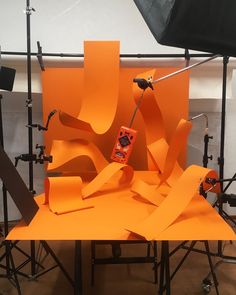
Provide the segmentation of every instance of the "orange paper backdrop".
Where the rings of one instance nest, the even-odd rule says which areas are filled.
[[[45,134],[45,144],[47,148],[47,152],[50,152],[53,139],[60,140],[67,140],[81,138],[91,141],[97,145],[109,162],[111,153],[117,133],[121,125],[128,126],[133,112],[136,105],[134,101],[132,88],[133,84],[133,78],[139,74],[151,69],[149,68],[120,68],[119,73],[119,94],[116,114],[113,122],[109,130],[103,134],[97,134],[68,127],[62,125],[57,114],[52,119],[49,126],[49,130]],[[55,109],[61,110],[75,117],[79,115],[83,98],[84,85],[83,82],[83,68],[46,68],[45,72],[42,72],[43,94],[43,104],[44,122],[46,122],[48,114]],[[189,78],[188,73],[183,73],[155,85],[155,92],[164,120],[166,131],[166,136],[168,143],[173,134],[178,123],[181,118],[188,118],[188,100]],[[135,146],[129,161],[129,164],[137,170],[147,170],[147,159],[146,142],[144,124],[141,114],[138,112],[133,124],[133,128],[139,131]],[[88,161],[80,159],[63,167],[63,170],[82,171],[94,170],[94,168]],[[156,70],[156,77],[161,77],[178,69],[175,68],[160,68]],[[186,153],[182,152],[179,163],[183,166],[185,162]],[[100,101],[94,101],[94,108],[95,110]],[[104,112],[110,112],[105,107]],[[98,75],[104,75],[104,73],[98,73]]]

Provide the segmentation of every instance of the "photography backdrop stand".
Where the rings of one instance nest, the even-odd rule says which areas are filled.
[[[1,243],[0,247],[4,247],[5,250],[3,255],[0,258],[0,263],[5,257],[5,265],[0,264],[0,268],[4,269],[6,274],[2,274],[1,273],[0,278],[5,278],[9,280],[16,287],[18,294],[19,295],[21,295],[21,291],[18,279],[14,261],[11,250],[12,248],[12,242],[10,241],[5,240]],[[8,223],[9,225],[8,218],[8,208],[7,191],[5,186],[3,182],[2,185],[3,207],[3,216],[4,232],[3,237],[7,237],[9,230]],[[3,149],[4,147],[3,127],[2,112],[2,96],[0,93],[0,143],[2,147]]]

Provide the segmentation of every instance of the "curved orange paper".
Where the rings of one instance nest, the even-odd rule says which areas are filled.
[[[168,179],[171,174],[178,159],[178,157],[182,149],[186,146],[189,133],[192,127],[192,123],[189,121],[182,119],[181,119],[178,125],[174,134],[171,139],[171,140],[166,157],[165,164],[163,172],[160,177],[160,183],[162,183]],[[154,155],[151,156],[155,157]]]
[[[192,126],[191,122],[183,119],[181,119],[173,135],[169,146],[164,138],[158,140],[154,142],[147,147],[152,160],[156,167],[159,168],[162,173],[160,175],[160,184],[167,180],[168,184],[172,186],[177,180],[183,172],[182,168],[179,165],[177,160],[182,150],[186,146],[188,136]]]
[[[61,123],[65,126],[69,127],[86,131],[93,132],[91,125],[88,123],[72,116],[67,113],[60,111],[59,114],[59,119]]]
[[[45,183],[45,201],[49,203],[49,207],[52,212],[58,214],[62,214],[84,209],[91,208],[91,205],[89,206],[82,201],[81,195],[82,179],[79,177],[49,177]]]
[[[96,192],[106,183],[118,172],[121,170],[122,173],[120,178],[117,180],[116,178],[116,186],[120,187],[128,184],[132,181],[133,175],[133,169],[131,166],[123,164],[116,162],[112,162],[105,167],[91,182],[82,189],[82,195],[83,199],[87,198],[88,197]],[[117,189],[117,187],[114,188]]]
[[[141,180],[135,180],[130,190],[138,194],[146,200],[147,200],[152,204],[156,206],[159,206],[165,198],[158,190],[158,185],[151,185]]]
[[[114,119],[116,113],[119,91],[119,65],[120,61],[119,52],[119,41],[84,41],[84,91],[85,89],[84,97],[82,101],[81,110],[78,119],[91,125],[91,130],[98,134],[103,134],[109,129]]]
[[[60,167],[66,163],[76,158],[85,156],[90,158],[94,165],[97,172],[100,172],[108,163],[108,162],[98,148],[93,143],[83,139],[77,139],[68,141],[55,140],[53,141],[52,148],[50,154],[53,155],[53,162],[48,164],[48,170],[54,170]]]
[[[158,239],[158,236],[169,226],[175,221],[178,216],[183,212],[194,196],[199,188],[200,184],[204,181],[205,177],[217,177],[216,172],[212,170],[198,166],[192,165],[186,169],[174,186],[168,195],[158,208],[147,218],[144,221],[137,225],[127,227],[127,230],[145,238],[145,239],[150,240]],[[145,192],[146,188],[144,187],[143,191]]]

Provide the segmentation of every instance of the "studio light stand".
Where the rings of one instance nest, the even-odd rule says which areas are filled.
[[[8,208],[7,190],[3,182],[2,184],[3,210],[3,224],[4,228],[1,231],[4,239],[0,244],[0,248],[4,247],[4,254],[0,258],[0,269],[4,269],[5,273],[0,275],[0,278],[5,278],[9,280],[16,288],[19,295],[21,295],[21,291],[17,275],[17,273],[14,261],[11,250],[13,246],[11,241],[4,240],[8,233],[9,231]],[[0,88],[6,90],[12,91],[13,84],[15,75],[15,70],[8,68],[3,67],[2,68],[0,64]],[[0,145],[4,150],[3,120],[2,117],[2,100],[3,96],[0,93]],[[5,265],[1,264],[5,257]]]
[[[48,119],[46,126],[42,126],[38,124],[33,124],[33,113],[32,109],[33,105],[32,94],[32,86],[31,82],[32,78],[31,71],[31,45],[30,22],[30,17],[32,13],[36,10],[30,6],[30,0],[26,0],[26,11],[25,9],[26,17],[27,45],[27,81],[28,91],[27,89],[28,96],[26,102],[28,122],[27,121],[28,135],[28,153],[16,157],[15,162],[16,167],[18,160],[22,160],[28,162],[28,173],[29,185],[28,189],[33,195],[36,193],[34,189],[34,175],[33,164],[38,163],[42,164],[47,161],[51,162],[53,158],[49,155],[45,155],[44,152],[45,147],[40,145],[36,145],[36,149],[40,149],[37,156],[33,151],[33,128],[36,128],[40,131],[47,131],[50,119],[57,112],[54,110],[49,114]],[[46,252],[46,256],[50,255],[56,264],[50,268],[46,269],[37,261],[36,246],[35,241],[30,241],[30,255],[26,254],[29,259],[19,266],[13,273],[16,277],[16,272],[21,275],[33,280],[43,275],[56,267],[60,268],[65,276],[68,280],[70,284],[74,287],[74,282],[53,251],[45,241],[40,241],[39,246],[43,248]],[[19,271],[24,267],[29,261],[31,264],[31,274],[27,275]],[[9,249],[16,247],[17,242],[6,242],[10,244]],[[7,255],[9,263],[13,263],[12,256]],[[38,267],[42,267],[42,271],[38,271]],[[8,233],[8,227],[5,229],[5,233]],[[18,292],[20,295],[20,289],[18,286]],[[8,221],[6,224],[8,226]],[[7,203],[6,208],[7,210]]]
[[[158,294],[163,295],[165,291],[167,295],[171,295],[171,281],[186,259],[190,253],[190,252],[195,250],[194,247],[198,241],[192,241],[190,247],[186,247],[185,244],[189,241],[185,241],[182,243],[171,252],[169,252],[169,241],[161,241],[161,260],[158,265],[160,265],[160,275],[159,290]],[[200,62],[193,64],[189,66],[188,62],[186,67],[152,81],[141,78],[137,79],[133,79],[133,82],[137,83],[140,89],[144,90],[148,87],[152,88],[152,85],[159,82],[174,76],[198,66],[216,58],[221,56],[217,54],[210,57]],[[204,143],[203,166],[207,168],[208,160],[213,158],[212,156],[208,156],[208,145],[209,141],[212,137],[208,136],[208,117],[204,113],[197,116],[191,118],[190,120],[194,120],[200,117],[205,117],[206,121],[206,126],[205,130]],[[210,247],[208,241],[204,241],[205,251],[197,251],[203,254],[207,255],[209,265],[210,269],[210,274],[213,278],[216,294],[219,295],[218,283],[213,264],[211,257]],[[188,250],[181,260],[171,275],[170,270],[169,259],[175,252],[183,247]],[[206,198],[206,193],[200,188],[200,192]]]
[[[214,205],[218,208],[219,213],[226,221],[230,221],[235,227],[236,223],[235,220],[225,212],[223,208],[223,204],[227,203],[231,205],[229,206],[236,207],[235,196],[234,194],[226,194],[227,190],[235,179],[236,174],[234,174],[232,178],[224,179],[224,158],[225,136],[225,129],[226,107],[226,97],[227,75],[227,67],[229,60],[229,56],[223,56],[223,69],[222,92],[221,117],[221,128],[220,151],[220,156],[218,157],[219,173],[219,179],[208,179],[208,182],[212,184],[219,183],[221,187],[221,193],[218,198]],[[236,257],[232,256],[224,255],[223,250],[223,246],[222,241],[218,241],[218,249],[216,255],[218,257],[221,259],[215,264],[214,269],[217,269],[221,264],[226,263],[236,264]],[[207,273],[209,274],[203,279],[203,285],[206,290],[209,293],[213,284],[211,280],[211,273]],[[224,182],[228,182],[228,184],[224,187]]]

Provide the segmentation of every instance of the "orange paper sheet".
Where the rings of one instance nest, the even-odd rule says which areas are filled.
[[[95,193],[102,188],[102,186],[108,182],[113,177],[119,172],[121,172],[119,176],[115,179],[116,185],[112,188],[115,190],[119,189],[119,188],[129,184],[132,181],[133,177],[133,169],[132,167],[128,165],[115,162],[112,162],[105,167],[93,180],[82,189],[82,195],[83,199],[87,198],[88,197]]]
[[[187,145],[187,141],[189,133],[192,127],[192,123],[183,119],[181,119],[178,125],[174,134],[171,139],[166,157],[165,164],[163,172],[160,177],[160,183],[164,182],[170,177],[171,173],[177,171],[175,170],[173,171],[175,164],[176,164],[181,151]],[[154,158],[155,157],[152,153],[152,157]]]
[[[86,204],[82,199],[81,195],[82,179],[79,177],[72,177],[66,176],[68,177],[49,177],[45,182],[45,204],[48,202],[50,210],[54,213],[59,214],[63,214],[79,210],[90,208],[93,206]]]
[[[82,130],[72,127],[79,116],[82,106],[82,101],[85,97],[84,92],[84,68],[47,68],[42,74],[43,102],[44,121],[46,125],[47,115],[54,109],[61,110],[61,113],[55,115],[50,122],[49,129],[44,135],[45,136],[46,154],[50,153],[53,140],[68,140],[80,138],[93,142],[102,152],[106,159],[110,159],[110,155],[116,138],[116,135],[121,125],[129,124],[132,113],[135,107],[135,102],[133,98],[133,78],[139,74],[152,69],[145,67],[133,67],[135,68],[120,67],[119,72],[119,97],[115,116],[112,125],[106,133],[100,135]],[[182,75],[169,79],[168,83],[160,82],[155,86],[156,100],[160,108],[165,124],[165,131],[168,136],[166,140],[168,142],[175,130],[180,118],[187,118],[188,114],[188,75],[187,72],[183,79]],[[134,123],[133,128],[138,130],[138,136],[129,163],[137,170],[147,170],[146,139],[142,114],[138,110]],[[62,113],[72,117],[74,122],[70,127],[62,124],[60,120]],[[162,76],[177,70],[176,68],[158,68],[155,75]],[[67,163],[66,168],[75,171],[78,165],[78,161]],[[183,166],[186,151],[182,151],[179,164]],[[85,163],[81,166],[84,171],[91,169],[90,165],[87,167]],[[106,113],[110,113],[107,105],[106,109]],[[166,107],[166,105],[170,106],[171,110]],[[159,124],[154,124],[154,129]],[[175,104],[175,108],[171,107]]]
[[[148,240],[153,240],[157,239],[162,232],[176,220],[185,209],[190,202],[194,195],[199,191],[200,185],[204,180],[206,176],[211,177],[218,177],[214,171],[198,166],[192,165],[186,169],[174,186],[168,195],[158,208],[147,218],[141,222],[139,224],[127,227],[127,229],[134,233],[146,238]],[[143,194],[147,193],[145,185],[143,189]]]
[[[111,41],[84,41],[84,91],[84,97],[82,101],[81,110],[78,119],[90,124],[93,131],[98,134],[103,134],[109,129],[114,119],[117,108],[119,89],[119,66],[120,62],[119,51],[119,42],[117,41],[109,42]]]
[[[94,165],[97,172],[100,172],[108,163],[108,162],[98,148],[93,143],[83,139],[77,139],[69,141],[61,141],[57,140],[53,141],[51,152],[53,156],[53,162],[48,164],[48,171],[54,170],[60,167],[66,163],[70,161],[79,157],[87,157],[91,160]],[[80,171],[80,169],[77,170]]]
[[[165,198],[158,190],[159,186],[157,185],[152,185],[148,184],[141,180],[136,180],[133,184],[131,190],[132,191],[136,193],[146,200],[148,201],[152,204],[156,206],[158,206],[163,202]]]
[[[160,184],[167,181],[170,186],[174,185],[174,184],[181,175],[183,171],[181,167],[179,166],[178,161],[179,156],[183,149],[186,145],[188,136],[192,126],[191,122],[183,119],[181,119],[178,124],[174,133],[171,139],[169,146],[164,138],[158,140],[154,142],[147,147],[152,160],[156,168],[160,170]]]
[[[93,132],[90,123],[83,121],[69,114],[62,111],[60,111],[59,114],[59,119],[61,123],[65,126],[69,127],[86,131]]]

